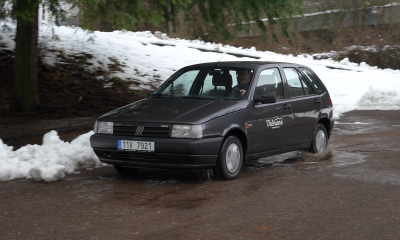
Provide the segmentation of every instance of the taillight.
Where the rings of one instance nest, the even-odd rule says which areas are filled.
[[[329,118],[332,118],[333,116],[333,106],[332,101],[330,98],[330,103],[331,111],[329,115]]]

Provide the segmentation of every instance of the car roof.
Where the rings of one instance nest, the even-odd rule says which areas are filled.
[[[226,61],[222,62],[211,62],[192,65],[186,67],[184,68],[211,67],[213,68],[218,67],[224,67],[241,68],[245,68],[256,69],[262,66],[275,65],[280,64],[297,66],[298,67],[306,67],[304,66],[299,64],[282,62],[256,61]]]

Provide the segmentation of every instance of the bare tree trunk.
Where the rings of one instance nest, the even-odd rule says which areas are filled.
[[[37,87],[37,74],[38,52],[38,13],[39,7],[37,1],[23,0],[17,0],[17,8],[22,8],[26,9],[29,8],[29,12],[33,13],[33,21],[28,21],[19,16],[17,18],[17,32],[15,42],[16,42],[15,61],[15,76],[14,89],[15,93],[14,104],[14,109],[21,111],[31,110],[39,105],[39,101]]]

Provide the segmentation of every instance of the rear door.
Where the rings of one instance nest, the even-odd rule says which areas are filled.
[[[296,67],[288,67],[284,66],[283,69],[287,83],[287,87],[290,98],[290,102],[292,114],[291,135],[290,141],[292,146],[311,142],[313,137],[314,130],[321,110],[321,100],[309,83]]]
[[[251,126],[246,129],[252,152],[263,152],[289,146],[286,138],[290,130],[291,113],[290,104],[290,100],[285,97],[285,92],[282,79],[282,74],[278,67],[275,67],[262,70],[259,75],[253,98],[254,99],[264,94],[275,94],[277,101],[276,103],[263,104],[258,101],[252,109],[252,119]]]

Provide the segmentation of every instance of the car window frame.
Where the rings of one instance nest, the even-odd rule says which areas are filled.
[[[255,98],[255,89],[257,86],[260,74],[265,70],[276,68],[281,78],[282,84],[283,85],[284,97],[283,99],[277,99],[276,102],[286,101],[288,99],[286,94],[286,90],[285,86],[286,84],[285,80],[282,75],[282,70],[280,66],[278,65],[270,65],[262,67],[261,67],[254,73],[257,74],[257,80],[254,81],[254,86],[252,86],[252,98],[251,98],[254,102]],[[273,103],[267,103],[265,104],[261,103],[257,105],[259,106],[271,104]]]
[[[302,79],[307,82],[313,91],[315,93],[311,94],[305,94],[305,89],[302,81],[300,81],[303,87],[303,90],[304,96],[310,96],[317,95],[317,91],[316,90],[312,85],[306,76],[304,76],[299,68],[302,68],[300,67],[295,67],[297,71],[300,76],[300,78],[304,78]]]
[[[304,66],[298,66],[297,68],[299,69],[300,73],[304,75],[305,76],[305,78],[310,84],[314,90],[314,91],[316,94],[317,95],[323,94],[327,91],[326,87],[319,77],[317,76],[313,70],[308,67]],[[316,80],[321,86],[323,91],[320,93],[319,94],[317,90],[316,90],[313,85],[305,74],[301,70],[301,68],[304,68],[310,71],[314,76],[315,78],[316,76]]]
[[[295,69],[295,71],[299,74],[299,69],[298,71],[297,66],[291,65],[283,65],[282,67],[282,71],[285,76],[287,92],[289,97],[287,98],[290,99],[295,99],[303,97],[312,96],[310,95],[306,95],[305,93],[303,84],[300,78],[301,77],[303,76],[301,75],[299,75],[300,84],[301,84],[303,92],[303,94],[302,96],[298,96],[292,97],[290,95],[290,91],[285,72],[284,73],[284,68],[291,68]]]

